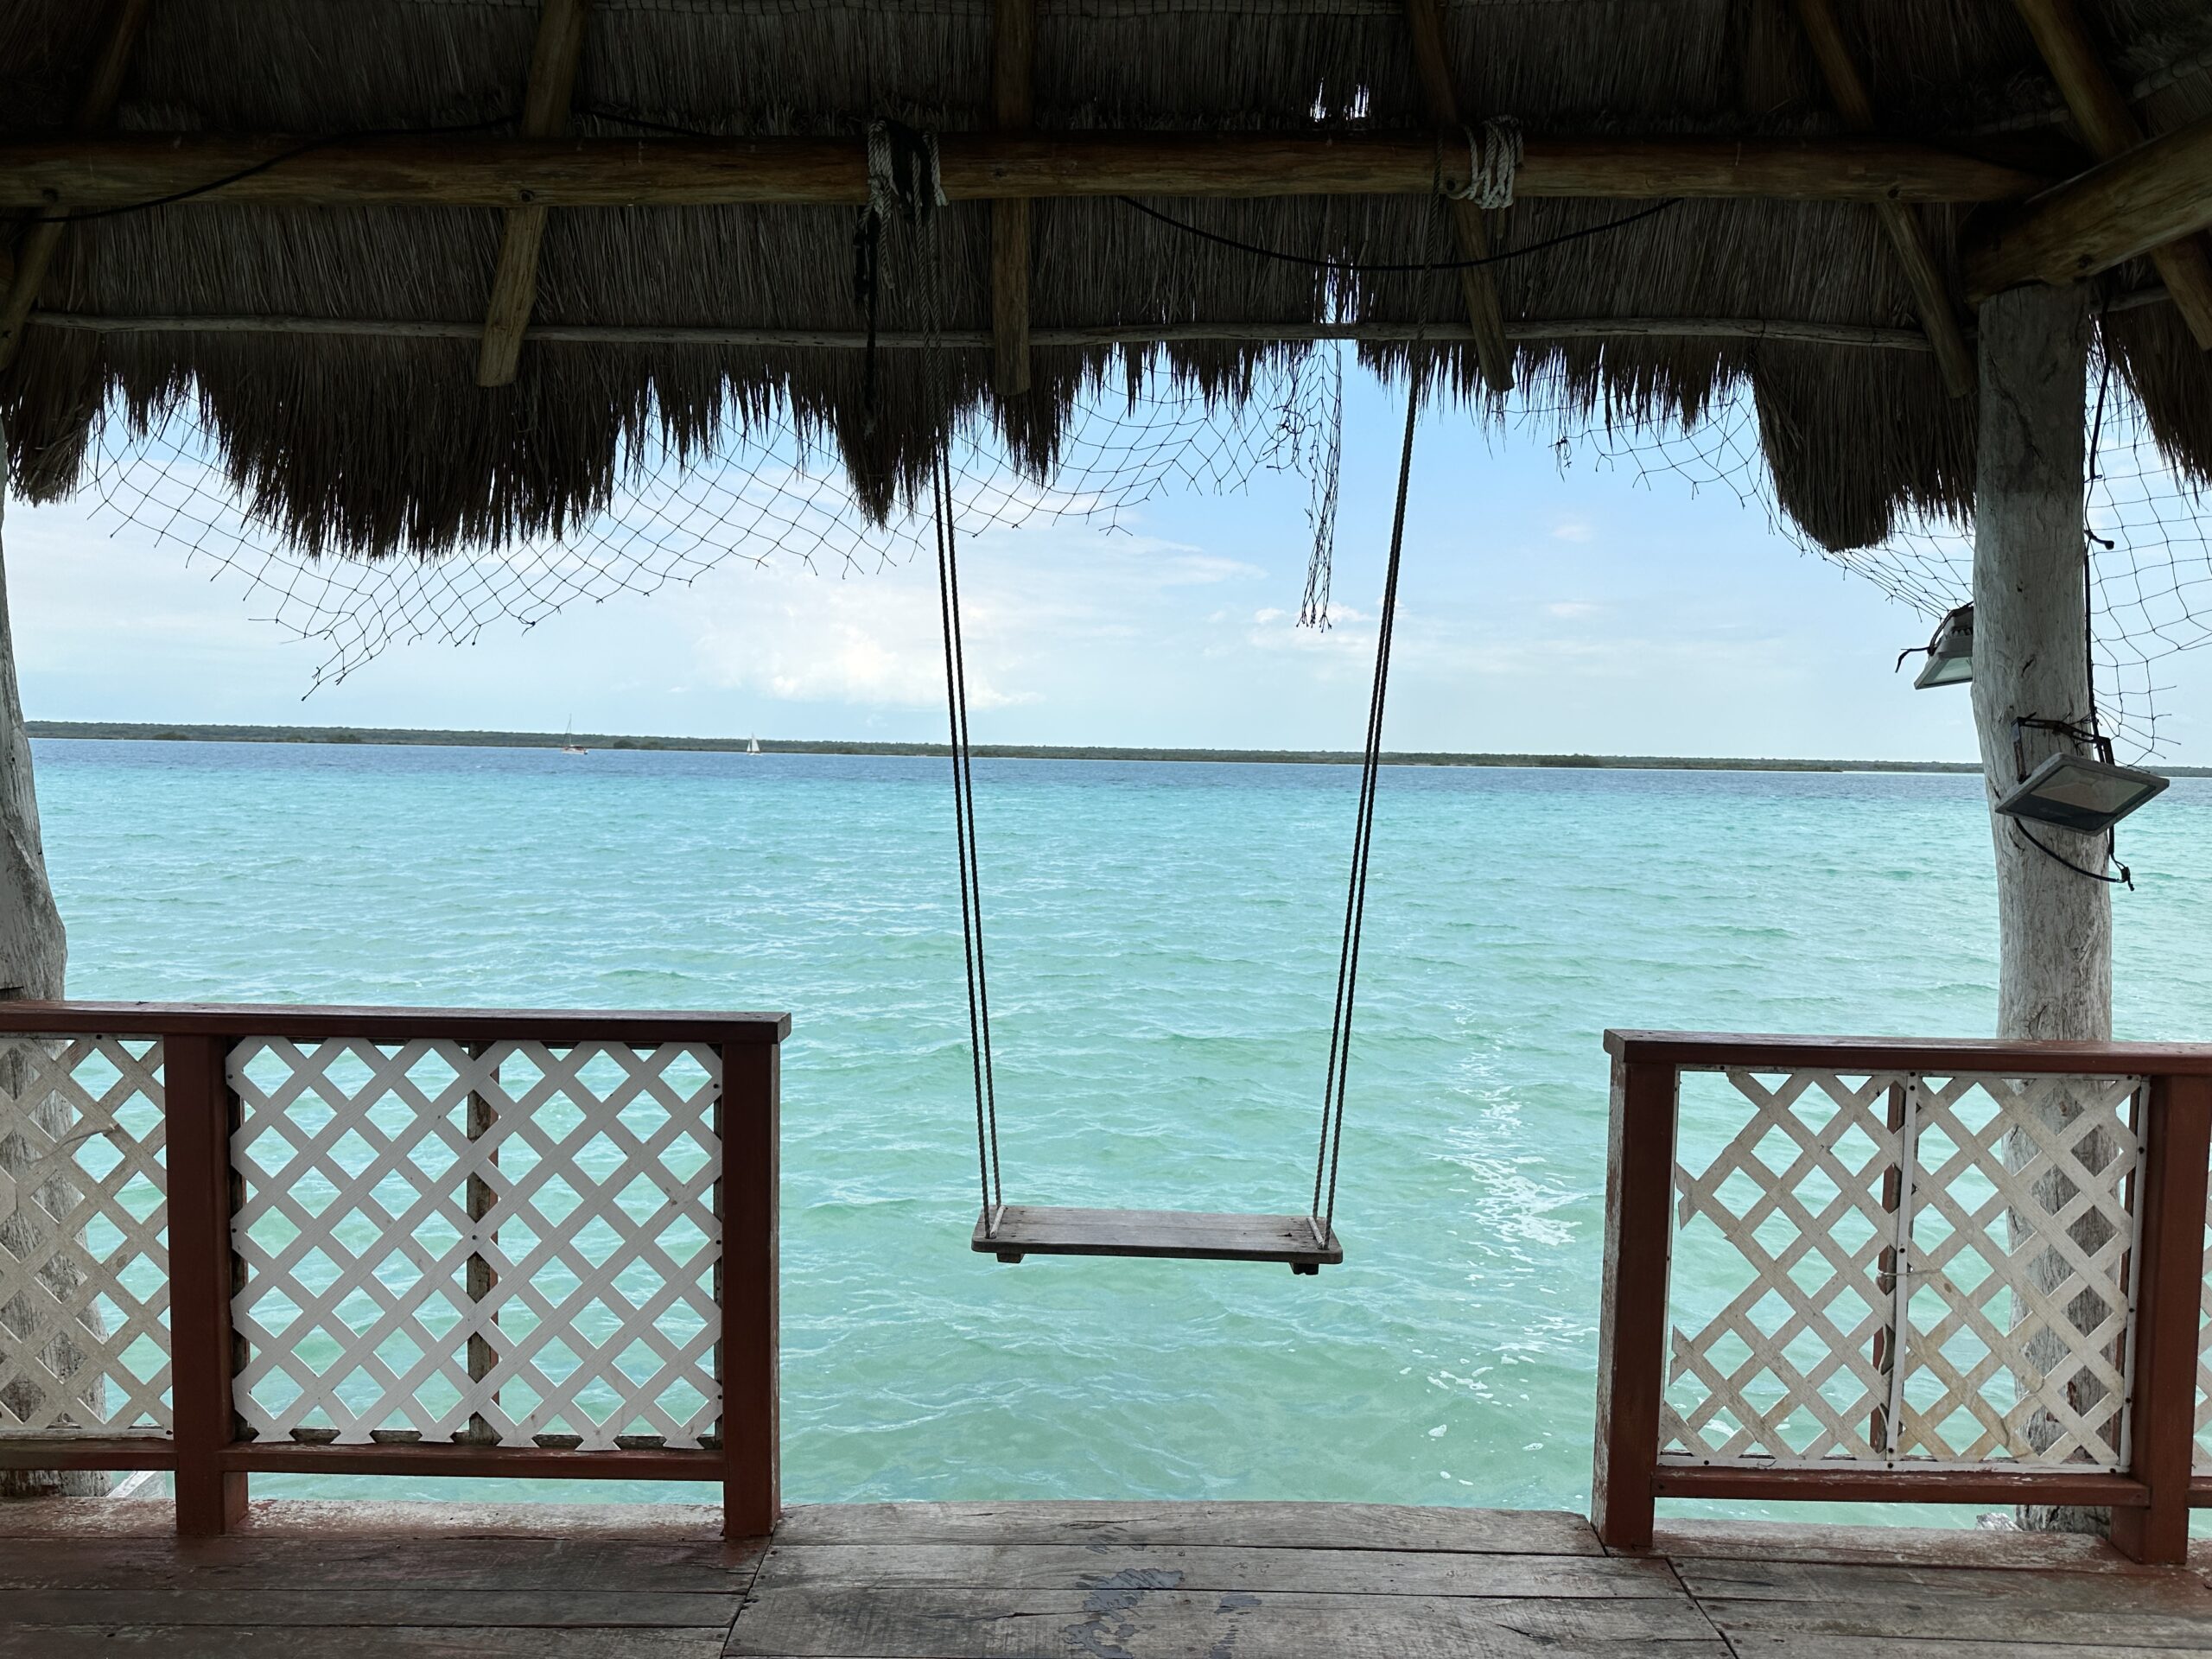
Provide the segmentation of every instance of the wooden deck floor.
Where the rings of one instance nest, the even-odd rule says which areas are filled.
[[[724,1548],[706,1510],[661,1508],[623,1513],[619,1534],[604,1509],[261,1503],[240,1535],[186,1549],[164,1536],[167,1505],[126,1500],[0,1506],[0,1659],[143,1655],[168,1659],[357,1659],[373,1655],[602,1659],[1504,1659],[1516,1656],[1654,1655],[1664,1659],[2139,1659],[2212,1652],[2212,1555],[2191,1569],[2138,1569],[2093,1540],[1996,1535],[1703,1524],[1675,1529],[1649,1556],[1608,1555],[1583,1520],[1568,1515],[1332,1505],[1068,1503],[839,1506],[793,1510],[766,1549]]]

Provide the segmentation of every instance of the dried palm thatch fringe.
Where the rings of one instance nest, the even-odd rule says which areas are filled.
[[[585,339],[525,351],[513,385],[479,390],[467,340],[35,329],[0,391],[16,487],[43,499],[78,487],[97,423],[189,410],[248,505],[313,552],[434,554],[563,533],[606,503],[628,457],[733,448],[780,412],[847,467],[860,501],[885,515],[919,493],[937,431],[995,432],[1018,466],[1049,473],[1073,401],[1102,387],[1141,389],[1148,366],[1225,401],[1246,397],[1256,366],[1312,344],[1175,335],[1294,321],[1432,338],[1369,340],[1362,358],[1388,373],[1433,359],[1432,391],[1495,417],[1467,346],[1440,337],[1465,321],[1455,277],[1315,273],[1201,243],[1109,200],[1036,203],[1031,311],[1036,330],[1161,330],[1164,342],[1039,346],[1030,394],[1001,403],[981,344],[948,353],[945,418],[916,352],[883,354],[874,422],[862,417],[863,364],[843,347]],[[1519,340],[1516,376],[1608,426],[1689,423],[1728,396],[1751,397],[1781,503],[1831,549],[1879,540],[1902,516],[1962,514],[1974,474],[1973,410],[1946,397],[1927,354],[1811,340],[1647,337]],[[991,6],[984,0],[611,0],[594,9],[577,105],[716,131],[856,133],[877,115],[934,131],[992,125]],[[121,127],[320,132],[490,120],[516,106],[537,16],[525,0],[298,0],[279,8],[168,0],[156,10],[117,114]],[[1313,121],[1414,127],[1421,107],[1398,0],[1043,0],[1036,47],[1039,127],[1286,128]],[[49,309],[111,317],[270,315],[434,322],[482,317],[498,250],[499,215],[465,209],[297,211],[192,205],[75,226],[41,296]],[[1817,71],[1783,8],[1734,0],[1455,1],[1451,73],[1469,118],[1511,114],[1533,133],[1603,130],[1743,135],[1833,130]],[[1881,332],[1914,327],[1914,308],[1874,214],[1851,205],[1707,201],[1495,268],[1507,319],[1747,318]],[[849,334],[852,214],[832,207],[558,211],[546,232],[536,321],[548,329],[694,328]],[[1866,0],[1849,12],[1882,128],[1929,137],[2050,102],[2032,48],[2005,0]],[[1162,204],[1189,222],[1241,240],[1354,262],[1404,260],[1428,244],[1433,200],[1361,198]],[[0,131],[60,127],[97,43],[100,10],[74,0],[19,0],[0,10]],[[2105,339],[2168,454],[2190,476],[2212,476],[2212,371],[2157,307],[2110,318]],[[2212,111],[2212,77],[2158,72],[2207,34],[2201,0],[2118,0],[2106,10],[2115,64],[2148,89],[2141,113],[2154,131]],[[978,341],[989,327],[988,208],[960,203],[944,220],[949,331]],[[1522,200],[1497,226],[1503,245],[1524,245],[1617,216],[1621,203]],[[921,332],[920,285],[893,269],[880,323],[893,334]],[[1922,211],[1938,265],[1953,269],[1958,214]]]

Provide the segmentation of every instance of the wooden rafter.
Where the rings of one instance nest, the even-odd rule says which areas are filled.
[[[2110,162],[2144,143],[2145,132],[2085,29],[2074,0],[2013,0],[2060,90],[2087,146],[2100,162]],[[2176,240],[2145,249],[2199,346],[2212,350],[2212,262],[2202,240],[2186,233]]]
[[[505,386],[514,379],[537,293],[539,256],[549,208],[533,204],[508,208],[481,341],[478,379],[484,387]],[[588,19],[589,0],[543,0],[525,96],[522,130],[525,138],[556,137],[567,125]]]
[[[0,370],[13,361],[28,319],[67,225],[59,214],[44,213],[26,229],[15,252],[11,270],[7,270],[4,298],[0,298]],[[73,130],[83,134],[105,126],[111,118],[127,67],[152,0],[118,0],[114,17],[74,116]]]
[[[308,143],[288,135],[145,132],[0,140],[0,208],[119,207],[190,189],[193,202],[297,206],[607,207],[865,203],[865,145],[857,140],[804,137],[472,139],[448,136],[346,139]],[[1429,133],[1138,132],[1039,134],[947,133],[940,137],[941,182],[948,200],[1144,195],[1241,198],[1433,193],[1437,155]],[[1529,137],[1516,186],[1518,196],[1649,200],[1662,197],[1818,200],[2019,201],[2050,182],[2037,172],[1919,143],[1871,138]]]
[[[991,279],[995,385],[1001,397],[1026,393],[1031,385],[1030,334],[1033,232],[1028,200],[995,200],[992,204]],[[1033,124],[1036,18],[1034,0],[997,0],[995,10],[995,109],[996,126],[1001,131],[1024,132]]]
[[[1919,353],[1929,351],[1924,334],[1916,328],[1744,317],[1682,318],[1614,316],[1516,321],[1506,324],[1509,340],[1663,339],[1776,340]],[[480,326],[471,321],[268,315],[212,314],[126,315],[48,311],[35,316],[34,326],[104,334],[196,334],[454,340],[475,338]],[[1036,328],[1030,336],[1034,346],[1080,347],[1152,343],[1269,343],[1310,340],[1390,342],[1471,338],[1468,330],[1447,323],[1368,321],[1344,322],[1142,323]],[[541,324],[531,331],[533,344],[636,345],[711,348],[865,350],[872,338],[863,330],[639,324]],[[881,349],[921,349],[933,343],[978,349],[995,344],[988,331],[953,329],[928,332],[879,331],[872,340]]]
[[[1413,61],[1430,121],[1440,131],[1456,130],[1462,122],[1446,49],[1440,0],[1405,0],[1404,9],[1410,35]],[[1496,393],[1510,391],[1513,385],[1514,355],[1505,329],[1502,304],[1493,274],[1486,268],[1463,264],[1458,274],[1479,365],[1488,386]],[[1447,201],[1459,258],[1464,261],[1490,258],[1491,243],[1483,210],[1473,201],[1454,198]]]
[[[2096,274],[2129,258],[2167,251],[2181,238],[2212,228],[2212,119],[2155,138],[2051,190],[2018,213],[1970,239],[1961,263],[1967,297],[1977,303],[2002,290],[2030,283],[2064,283]],[[2169,293],[2186,319],[2190,308],[2169,286]]]
[[[1897,256],[1948,391],[1953,397],[1970,395],[1976,385],[1976,364],[1964,340],[1948,288],[1932,255],[1916,211],[1900,201],[1885,199],[1873,205]],[[1850,131],[1866,133],[1874,130],[1874,114],[1868,90],[1843,36],[1829,0],[1796,0],[1797,16],[1827,83],[1834,105]]]

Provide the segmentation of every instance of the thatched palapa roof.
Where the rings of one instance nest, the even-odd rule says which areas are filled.
[[[1437,132],[1440,95],[1462,120],[1510,115],[1527,133],[1526,189],[1480,226],[1495,249],[1526,247],[1683,194],[1667,212],[1488,268],[1522,386],[1565,391],[1603,421],[1683,421],[1748,391],[1784,508],[1833,548],[1878,540],[1899,514],[1971,507],[1974,399],[1950,395],[1897,238],[1918,238],[1955,325],[1971,330],[1960,247],[2005,201],[2082,171],[2098,159],[2012,0],[1834,0],[1869,107],[1855,118],[1805,30],[1803,0],[1441,0],[1442,55],[1426,63],[1406,0],[1034,0],[1034,43],[1008,81],[1007,31],[1027,0],[599,0],[586,10],[568,99],[540,29],[562,0],[151,0],[107,110],[86,106],[126,0],[0,0],[0,188],[85,214],[59,234],[0,397],[16,486],[38,499],[72,490],[104,409],[149,413],[188,399],[243,487],[305,546],[340,552],[433,551],[558,531],[603,500],[628,443],[662,438],[696,455],[779,403],[841,450],[863,496],[880,507],[918,474],[938,427],[923,352],[885,347],[871,422],[850,276],[863,130],[877,117],[944,136],[944,315],[958,419],[996,424],[1019,457],[1046,467],[1069,400],[1146,357],[1236,397],[1255,361],[1337,327],[1386,367],[1414,348],[1444,364],[1438,387],[1491,413],[1459,276],[1327,273],[1196,238],[1087,185],[1067,161],[1027,207],[1028,390],[994,368],[993,207],[981,134],[1027,123],[1038,133],[1338,135],[1356,160],[1397,133],[1401,188],[1296,194],[1302,161],[1284,165],[1252,195],[1132,191],[1175,219],[1263,248],[1370,264],[1460,257],[1465,247],[1421,172],[1465,165]],[[513,379],[480,386],[480,340],[518,194],[453,183],[442,159],[364,183],[352,159],[386,149],[458,161],[528,142],[534,51],[552,126],[642,178],[670,155],[707,156],[707,136],[826,139],[814,200],[578,207],[550,192]],[[1961,186],[1907,184],[1903,232],[1859,189],[1707,187],[1639,163],[1592,182],[1587,158],[1672,139],[1797,140],[1826,168],[1854,128],[1983,169]],[[2212,473],[2212,379],[2148,261],[2131,258],[2100,277],[2104,341],[2171,457],[2196,475]],[[2212,115],[2212,16],[2200,0],[2108,0],[2088,20],[2104,67],[2152,135]],[[879,321],[892,338],[926,327],[922,285],[896,270]],[[86,125],[123,135],[238,135],[231,149],[72,136]],[[274,163],[215,189],[238,157]]]

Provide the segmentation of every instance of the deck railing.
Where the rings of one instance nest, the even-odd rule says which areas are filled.
[[[0,1003],[0,1467],[171,1471],[181,1533],[211,1535],[238,1521],[254,1471],[700,1480],[720,1484],[731,1535],[766,1534],[777,1515],[777,1172],[780,1014],[577,1013]]]
[[[2212,1047],[2115,1045],[1889,1042],[1610,1032],[1612,1086],[1593,1518],[1610,1545],[1649,1545],[1656,1497],[2109,1505],[2115,1543],[2141,1560],[2183,1560],[2190,1503],[2212,1503],[2196,1433],[2209,1414],[2201,1375]]]

